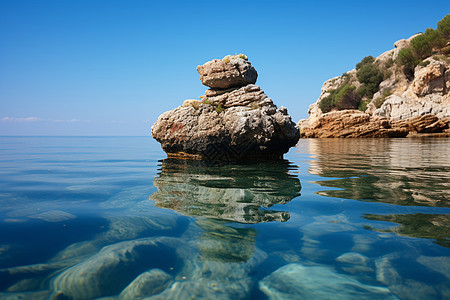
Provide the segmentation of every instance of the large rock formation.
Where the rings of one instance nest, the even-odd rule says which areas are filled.
[[[269,97],[256,84],[257,73],[245,55],[226,56],[223,60],[214,60],[197,67],[202,83],[210,87],[200,100],[185,100],[183,105],[171,111],[163,113],[152,127],[152,136],[159,142],[169,157],[189,157],[187,158],[229,160],[253,158],[279,158],[298,142],[299,136],[299,131],[284,107],[277,107]]]
[[[322,101],[330,101],[330,95],[342,91],[344,86],[352,87],[355,93],[348,92],[349,96],[358,97],[358,91],[364,92],[364,85],[358,77],[358,69],[354,69],[340,76],[326,81],[323,85],[319,99],[314,104],[310,105],[308,112],[309,116],[307,120],[300,120],[298,124],[302,137],[309,138],[342,137],[403,137],[426,133],[430,133],[441,136],[450,136],[449,126],[450,120],[450,61],[449,56],[435,54],[425,59],[410,72],[414,74],[405,75],[404,68],[398,62],[397,58],[401,50],[410,46],[410,41],[418,35],[414,35],[407,40],[401,40],[394,43],[395,48],[382,54],[370,62],[374,68],[378,69],[383,79],[378,86],[378,91],[370,98],[364,95],[358,104],[351,109],[344,107],[344,101],[330,111],[325,113],[321,110],[324,106]]]

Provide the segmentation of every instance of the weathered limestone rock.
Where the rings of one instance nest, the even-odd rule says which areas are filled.
[[[411,88],[401,94],[395,94],[388,97],[379,109],[377,109],[373,112],[373,116],[377,116],[395,120],[406,120],[406,119],[418,117],[430,114],[434,115],[440,119],[446,119],[450,118],[450,95],[448,93],[444,96],[435,93],[427,95],[424,97],[418,97]]]
[[[334,137],[339,138],[352,137],[368,137],[372,138],[381,137],[405,137],[410,133],[439,133],[449,128],[450,119],[440,119],[434,115],[429,114],[401,120],[394,120],[377,116],[372,116],[357,110],[345,110],[341,111],[333,111],[325,114],[313,124],[299,125],[301,131],[302,137],[309,138],[327,138]]]
[[[300,125],[302,137],[308,138],[351,137],[405,137],[408,133],[408,126],[405,124],[401,124],[397,127],[393,127],[387,119],[370,117],[370,115],[357,110],[345,110],[341,111],[333,111],[323,115],[313,124]]]
[[[425,67],[418,66],[415,72],[415,76],[414,80],[412,84],[412,88],[415,94],[419,96],[424,96],[431,93],[446,93],[447,88],[445,79],[446,65],[442,62],[431,59],[426,61],[431,62]]]
[[[199,100],[192,99],[188,99],[183,102],[182,107],[187,107],[191,106],[195,108],[196,109],[200,108],[198,107],[203,103]]]
[[[273,106],[272,100],[266,96],[263,90],[258,86],[253,84],[249,84],[245,86],[237,89],[230,89],[225,92],[214,90],[207,90],[205,94],[202,98],[204,103],[207,103],[216,106],[220,105],[224,108],[227,108],[235,106],[249,106],[254,109],[259,108],[263,106]]]
[[[419,133],[437,133],[441,132],[445,129],[449,129],[450,119],[440,119],[434,115],[428,114],[421,117],[416,117],[408,120],[409,124],[409,128],[410,132],[413,131]]]
[[[402,49],[407,47],[410,45],[410,41],[418,35],[420,34],[416,34],[407,39],[402,39],[394,43],[394,50],[393,57],[394,61],[396,58],[397,60],[398,54]]]
[[[398,53],[404,48],[408,47],[410,43],[406,40],[404,39],[402,39],[394,43],[394,48],[395,46],[394,52],[393,59],[397,59],[398,57]]]
[[[289,115],[286,108],[274,105],[272,99],[268,98],[260,87],[253,84],[256,80],[256,72],[249,62],[244,58],[233,56],[223,60],[215,60],[198,67],[203,84],[212,87],[201,97],[202,101],[186,100],[182,106],[170,111],[163,113],[152,127],[152,136],[161,144],[164,151],[171,157],[185,157],[201,159],[210,159],[229,160],[255,158],[279,158],[298,142],[300,134],[298,128]]]
[[[197,67],[197,70],[200,75],[200,79],[205,86],[216,89],[226,89],[232,87],[237,87],[255,83],[257,79],[257,73],[255,69],[247,59],[246,55],[237,55],[233,56],[228,56],[221,60],[219,59],[215,59]]]

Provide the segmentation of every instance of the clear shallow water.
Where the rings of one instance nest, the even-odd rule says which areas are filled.
[[[450,172],[450,139],[303,140],[285,156],[285,161],[277,162],[222,165],[166,159],[158,144],[148,137],[1,137],[0,145],[0,299],[92,299],[104,297],[111,299],[199,299],[266,299],[450,299]]]

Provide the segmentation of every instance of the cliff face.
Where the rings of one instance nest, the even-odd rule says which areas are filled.
[[[402,49],[409,49],[412,40],[419,35],[415,35],[408,39],[398,41],[394,44],[395,48],[382,54],[376,58],[368,57],[358,64],[356,68],[340,76],[330,79],[323,84],[320,96],[316,102],[309,107],[307,119],[299,121],[298,125],[302,138],[343,137],[404,137],[410,134],[419,133],[439,133],[444,136],[450,136],[449,126],[450,118],[450,55],[439,49],[433,49],[432,55],[422,60],[419,64],[408,71],[405,66],[399,64],[399,53],[403,56]]]

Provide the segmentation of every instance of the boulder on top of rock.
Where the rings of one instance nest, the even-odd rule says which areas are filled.
[[[215,59],[197,67],[197,71],[200,75],[200,79],[204,85],[216,89],[226,89],[232,87],[239,87],[255,83],[258,75],[255,69],[248,60],[247,56],[242,54],[232,56],[228,55],[222,59]]]

